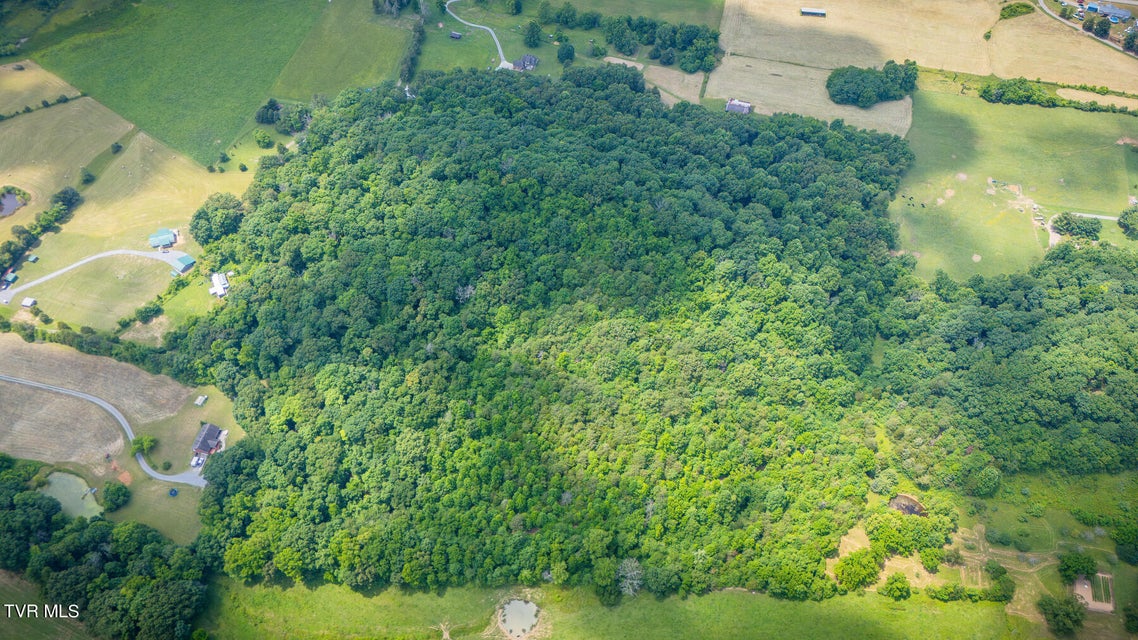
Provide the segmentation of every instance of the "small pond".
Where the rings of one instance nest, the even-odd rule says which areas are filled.
[[[5,217],[11,215],[25,203],[22,203],[17,195],[13,193],[4,193],[0,195],[0,217]]]
[[[889,507],[910,515],[917,515],[922,516],[926,515],[924,507],[915,497],[905,494],[899,494],[889,502]]]
[[[73,474],[58,472],[53,472],[47,478],[48,484],[42,487],[39,491],[54,498],[59,501],[65,514],[74,517],[82,516],[89,518],[102,513],[103,509],[97,502],[94,495],[90,495],[89,488],[84,479]]]
[[[537,623],[538,613],[538,607],[533,603],[528,601],[515,599],[508,602],[503,606],[499,614],[499,624],[510,638],[522,638],[532,630]]]

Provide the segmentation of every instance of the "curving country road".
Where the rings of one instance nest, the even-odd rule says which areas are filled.
[[[124,415],[112,405],[98,397],[74,390],[15,377],[0,374],[0,380],[79,398],[95,404],[110,414],[120,425],[128,437],[128,443],[134,439],[134,434]],[[191,470],[175,475],[162,475],[150,467],[141,454],[136,454],[135,457],[144,472],[151,477],[163,481],[199,487],[205,487],[207,483],[199,474],[197,470]]]
[[[0,303],[7,304],[19,293],[93,261],[108,257],[123,255],[135,256],[163,261],[170,265],[175,269],[180,268],[176,260],[189,254],[179,251],[142,251],[122,249],[108,251],[90,256],[49,274],[20,286],[0,292]]]
[[[496,46],[500,61],[499,68],[512,68],[512,65],[506,59],[503,50],[495,33],[491,28],[469,22],[459,17],[450,9],[450,5],[460,0],[447,0],[446,5],[446,12],[461,23],[468,26],[489,32]]]

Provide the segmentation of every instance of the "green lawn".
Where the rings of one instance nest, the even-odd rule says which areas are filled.
[[[328,5],[324,0],[262,0],[238,2],[219,0],[151,0],[133,5],[93,24],[78,23],[74,29],[62,29],[54,37],[46,36],[32,56],[43,65],[159,139],[207,164],[232,142],[256,108],[268,97],[271,87]]]
[[[919,253],[918,274],[928,277],[941,268],[958,279],[977,273],[986,275],[1022,269],[1042,257],[1048,241],[1032,224],[1031,202],[1047,217],[1068,210],[1115,215],[1127,206],[1127,193],[1138,193],[1138,161],[1135,154],[1116,142],[1138,130],[1138,121],[1129,116],[1027,106],[992,105],[977,98],[925,89],[914,94],[914,123],[908,137],[918,160],[903,182],[898,199],[891,205],[891,212],[900,225],[901,248]]]
[[[1041,630],[1022,619],[1007,616],[1001,607],[989,604],[937,603],[920,596],[899,604],[874,594],[839,597],[821,603],[784,601],[740,590],[721,592],[702,597],[656,599],[646,594],[612,608],[601,606],[590,590],[546,587],[524,591],[540,606],[539,636],[562,639],[615,639],[798,638],[802,639],[871,638],[1021,638],[1044,637]],[[224,578],[211,591],[211,606],[199,622],[221,640],[269,637],[310,638],[336,637],[403,638],[438,638],[440,633],[430,628],[447,621],[452,638],[480,638],[491,623],[496,605],[515,591],[466,588],[448,590],[443,596],[419,593],[407,594],[391,588],[369,598],[343,587],[326,585],[315,588],[246,587]]]
[[[19,618],[14,613],[10,616],[5,613],[3,621],[0,625],[0,638],[6,638],[24,640],[79,640],[91,638],[82,625],[72,620],[33,618]],[[25,580],[16,574],[0,570],[0,603],[25,605],[32,602],[40,606],[41,611],[45,601],[38,593],[35,585]]]
[[[398,63],[410,39],[410,21],[405,18],[406,28],[399,26],[392,18],[376,15],[369,0],[339,0],[326,4],[322,16],[284,68],[270,92],[274,97],[307,102],[316,93],[333,97],[346,87],[374,85],[384,80],[396,79]]]

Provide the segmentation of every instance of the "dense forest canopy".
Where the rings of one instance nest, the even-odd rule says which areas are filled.
[[[791,598],[824,598],[842,589],[824,573],[823,558],[836,552],[839,537],[864,515],[871,524],[869,562],[917,550],[932,563],[955,524],[952,506],[933,495],[924,501],[929,518],[865,508],[867,491],[891,496],[902,473],[923,487],[990,496],[1004,473],[1056,466],[1077,473],[1135,467],[1135,256],[1114,248],[1058,249],[1030,273],[957,283],[943,275],[930,285],[911,276],[912,259],[893,255],[894,229],[885,211],[912,156],[902,139],[795,116],[738,118],[689,105],[665,108],[632,69],[570,69],[558,83],[520,74],[423,74],[412,97],[393,85],[347,92],[316,114],[298,152],[268,158],[242,203],[218,196],[194,217],[208,247],[205,264],[236,266],[243,275],[223,308],[171,334],[164,366],[177,376],[213,380],[236,399],[237,417],[252,437],[209,462],[201,541],[234,577],[333,580],[359,588],[524,583],[592,584],[607,602],[640,587],[662,594],[740,585]]]

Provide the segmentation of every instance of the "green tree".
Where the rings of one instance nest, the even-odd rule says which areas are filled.
[[[510,15],[520,15],[523,11],[523,5],[522,0],[510,0],[509,4],[510,10]]]
[[[86,167],[80,167],[80,180],[81,184],[86,185],[93,183],[96,180],[96,176]]]
[[[253,136],[254,141],[259,148],[266,149],[271,148],[273,145],[272,137],[265,131],[261,129],[254,129]]]
[[[924,548],[919,550],[919,556],[923,567],[930,573],[936,573],[941,563],[944,559],[944,551],[940,548]]]
[[[1138,602],[1130,602],[1123,608],[1124,618],[1124,624],[1126,631],[1133,634],[1138,632]]]
[[[1132,206],[1123,211],[1120,215],[1117,223],[1127,237],[1132,238],[1138,237],[1138,206]],[[1132,33],[1138,33],[1137,31]]]
[[[911,590],[909,580],[903,573],[895,572],[888,576],[885,582],[879,590],[880,594],[891,598],[897,601],[908,599],[911,594]]]
[[[1001,477],[999,470],[994,467],[986,467],[977,474],[972,494],[979,497],[989,497],[994,495],[999,488]]]
[[[120,482],[113,480],[107,483],[103,490],[103,500],[104,508],[109,512],[114,512],[127,504],[131,498],[131,491],[127,486]]]
[[[526,25],[524,33],[524,42],[527,47],[536,48],[542,44],[543,36],[542,28],[537,21],[531,20]]]
[[[863,588],[876,582],[881,569],[880,562],[876,554],[870,549],[859,549],[840,559],[835,568],[835,575],[839,583],[848,589],[853,590]]]
[[[1090,577],[1097,573],[1097,563],[1093,557],[1088,554],[1074,552],[1059,555],[1059,564],[1058,571],[1064,583],[1069,585],[1074,583],[1079,575]]]
[[[557,55],[558,61],[564,64],[571,63],[575,58],[575,47],[570,43],[565,42],[559,46]]]
[[[1111,30],[1111,23],[1108,19],[1100,18],[1093,24],[1093,34],[1097,37],[1103,39],[1108,38]]]
[[[218,240],[237,231],[244,216],[244,207],[241,201],[233,195],[228,193],[214,193],[209,196],[204,204],[193,214],[189,227],[190,233],[199,244],[206,245]]]
[[[141,454],[146,455],[150,452],[157,443],[156,437],[145,435],[134,438],[131,442],[131,455]]]
[[[1037,607],[1046,619],[1049,629],[1057,635],[1073,635],[1075,631],[1082,627],[1086,616],[1086,609],[1080,601],[1072,594],[1066,594],[1058,598],[1048,594],[1042,597],[1037,603]]]

